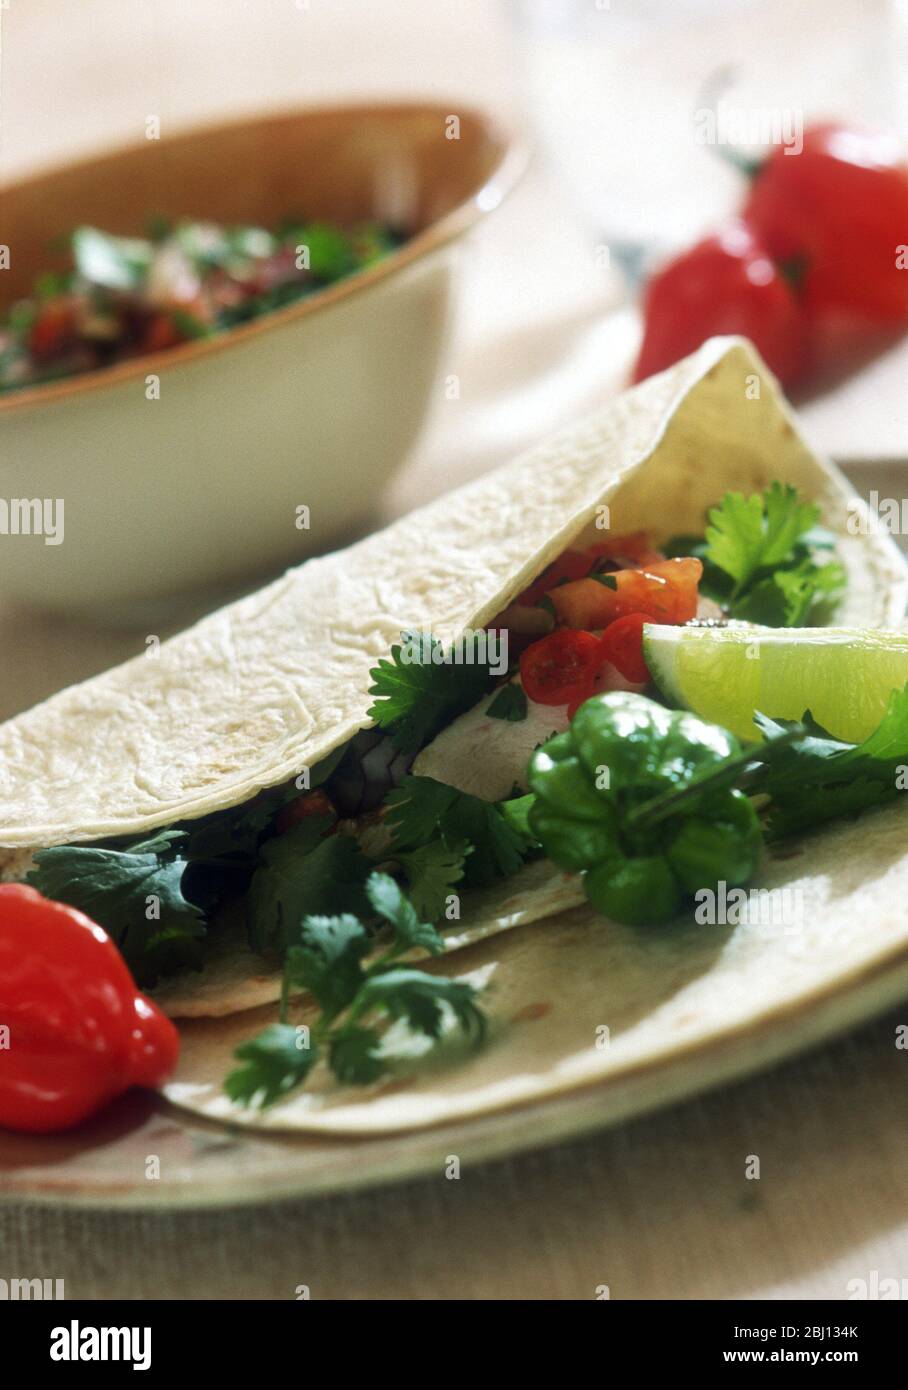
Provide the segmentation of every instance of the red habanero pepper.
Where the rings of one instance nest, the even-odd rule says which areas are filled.
[[[179,1046],[177,1030],[151,1000],[140,994],[121,955],[104,930],[76,908],[47,899],[30,886],[0,884],[0,1126],[26,1132],[49,1132],[74,1126],[133,1085],[156,1087],[173,1071]]]
[[[776,145],[753,177],[743,215],[777,265],[790,265],[798,272],[801,297],[808,312],[819,315],[838,309],[881,322],[908,324],[908,272],[901,267],[898,253],[908,238],[908,165],[900,140],[890,132],[850,127],[830,122],[806,128],[800,152]]]
[[[644,297],[644,334],[633,376],[634,383],[662,371],[697,349],[708,337],[724,334],[740,334],[748,337],[784,385],[792,385],[804,374],[809,364],[807,324],[796,295],[753,230],[743,223],[734,221],[669,261],[648,283]]]

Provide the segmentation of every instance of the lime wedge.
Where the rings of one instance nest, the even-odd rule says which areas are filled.
[[[672,705],[685,707],[749,740],[757,737],[752,714],[757,710],[774,718],[797,719],[809,708],[814,718],[833,735],[850,742],[860,742],[879,725],[892,691],[908,683],[908,632],[831,628],[775,630],[736,623],[723,628],[669,626],[646,623],[643,630],[643,655],[659,691]]]

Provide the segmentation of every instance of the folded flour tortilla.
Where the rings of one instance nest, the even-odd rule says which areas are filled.
[[[730,488],[756,493],[778,478],[820,505],[823,523],[836,533],[849,584],[836,624],[892,627],[902,619],[908,587],[904,562],[889,538],[849,534],[851,488],[832,466],[811,452],[766,369],[741,340],[716,339],[673,369],[642,384],[516,461],[434,502],[347,550],[305,563],[256,594],[217,612],[160,648],[60,694],[0,727],[0,847],[0,873],[19,878],[33,849],[134,833],[239,804],[319,761],[368,724],[370,670],[405,630],[431,631],[446,643],[491,619],[607,507],[613,532],[646,529],[655,539],[702,530],[705,511]],[[871,820],[811,838],[811,863],[830,846],[829,872],[806,874],[809,926],[782,945],[749,940],[747,928],[676,927],[655,933],[619,928],[585,909],[577,878],[537,862],[492,889],[464,896],[463,919],[447,935],[458,956],[443,971],[487,978],[494,1036],[486,1051],[455,1066],[412,1062],[409,1076],[395,1079],[391,1095],[334,1088],[326,1077],[262,1115],[230,1105],[219,1088],[235,1046],[271,1018],[279,983],[227,925],[202,972],[165,982],[156,995],[172,1015],[186,1019],[181,1070],[165,1092],[174,1102],[203,1113],[266,1126],[351,1132],[427,1124],[582,1085],[778,1004],[784,990],[810,991],[824,973],[908,943],[908,918],[891,895],[880,900],[881,918],[855,907],[863,875],[848,876]],[[894,828],[884,872],[908,875],[897,853],[902,824],[896,808],[871,821]],[[806,864],[795,859],[779,870],[801,884]],[[610,1030],[608,1049],[597,1045],[601,1026]]]

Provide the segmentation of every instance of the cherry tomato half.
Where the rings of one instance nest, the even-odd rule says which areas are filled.
[[[520,656],[520,672],[522,685],[528,698],[543,705],[567,705],[580,691],[588,688],[603,663],[600,640],[588,632],[559,629],[529,646]]]
[[[625,615],[609,625],[601,638],[601,649],[604,657],[615,666],[622,676],[634,683],[645,683],[651,678],[643,656],[642,636],[644,624],[650,620],[645,613],[635,612]]]

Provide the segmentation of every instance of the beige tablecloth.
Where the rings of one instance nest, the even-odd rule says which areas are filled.
[[[0,1276],[64,1277],[70,1297],[291,1298],[301,1282],[317,1297],[593,1298],[604,1283],[615,1297],[845,1297],[849,1280],[908,1276],[908,1107],[905,1102],[906,1053],[895,1048],[895,1029],[908,1009],[783,1069],[596,1138],[464,1172],[457,1183],[438,1177],[383,1191],[259,1209],[167,1215],[94,1214],[24,1206],[0,1207]],[[136,138],[148,113],[160,114],[164,129],[206,114],[357,92],[451,93],[514,111],[514,79],[504,7],[482,0],[447,5],[395,0],[367,7],[361,0],[199,0],[189,7],[180,0],[31,0],[0,9],[3,42],[0,147],[1,176],[108,141]],[[461,401],[438,404],[432,426],[388,501],[396,510],[491,465],[620,384],[636,330],[632,313],[606,314],[621,298],[617,282],[600,268],[539,163],[516,197],[488,225],[468,261],[459,327],[450,347],[450,369],[461,376]],[[7,715],[141,648],[141,635],[99,631],[0,607],[0,716]],[[902,416],[900,395],[879,438],[854,430],[855,400],[821,402],[812,410],[824,443],[841,453],[891,454]],[[749,1154],[761,1158],[759,1182],[744,1176]]]

